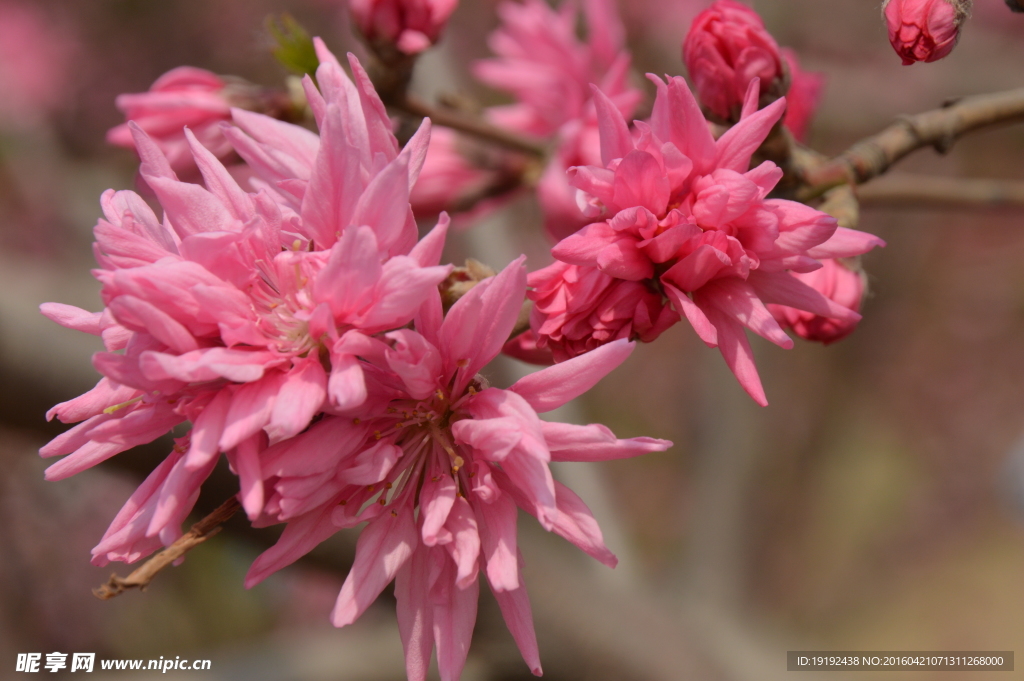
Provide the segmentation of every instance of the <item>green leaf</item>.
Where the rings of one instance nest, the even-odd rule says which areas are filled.
[[[304,27],[288,13],[276,17],[272,15],[267,17],[265,24],[268,32],[272,38],[274,45],[271,50],[275,58],[288,70],[299,75],[308,74],[315,79],[315,73],[319,63],[311,37]]]

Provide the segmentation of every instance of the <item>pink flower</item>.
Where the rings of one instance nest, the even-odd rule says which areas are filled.
[[[648,438],[618,440],[607,428],[547,422],[538,418],[584,392],[631,354],[632,343],[613,342],[583,356],[527,376],[508,389],[492,388],[478,372],[498,353],[515,323],[527,283],[522,257],[499,274],[477,285],[454,305],[444,318],[436,289],[415,319],[415,330],[402,329],[373,340],[361,351],[367,375],[373,375],[377,390],[353,418],[327,416],[304,433],[264,451],[261,469],[271,491],[261,523],[288,522],[279,542],[255,560],[245,583],[250,587],[294,561],[340,529],[369,521],[358,540],[355,560],[331,616],[338,627],[353,623],[393,579],[409,681],[425,680],[432,649],[436,649],[441,680],[458,680],[465,662],[476,617],[480,573],[484,574],[529,668],[539,676],[541,668],[516,538],[517,507],[535,516],[544,528],[559,534],[608,566],[616,563],[586,505],[570,490],[552,479],[550,461],[591,461],[629,457],[670,447],[670,442]]]
[[[101,202],[105,216],[95,228],[95,250],[105,309],[98,314],[51,302],[42,306],[43,313],[65,326],[103,337],[107,351],[95,354],[93,364],[103,377],[93,390],[49,411],[65,422],[82,422],[42,448],[42,456],[67,455],[46,470],[48,480],[63,479],[141,443],[150,442],[186,420],[194,424],[189,434],[135,494],[94,552],[94,562],[136,559],[181,534],[178,525],[191,508],[200,486],[223,452],[240,478],[240,500],[251,518],[261,513],[264,499],[260,454],[269,445],[295,436],[321,415],[345,413],[362,405],[370,391],[358,357],[373,336],[406,326],[450,268],[438,266],[447,219],[419,243],[407,196],[424,157],[429,121],[400,153],[384,109],[357,62],[351,63],[360,85],[351,82],[335,61],[326,58],[317,73],[325,93],[310,93],[323,136],[262,115],[234,110],[238,127],[227,133],[258,174],[256,193],[246,192],[188,129],[184,134],[206,186],[179,181],[155,142],[135,124],[130,124],[142,161],[140,172],[165,209],[162,221],[134,191],[106,191]],[[276,178],[272,193],[266,178]]]
[[[587,28],[586,42],[577,37],[577,25],[581,19],[575,3],[565,3],[558,12],[541,0],[527,0],[523,2],[504,2],[497,8],[503,24],[490,36],[489,44],[498,57],[479,61],[474,66],[474,73],[480,80],[494,88],[510,92],[517,101],[512,105],[490,108],[487,113],[494,123],[531,137],[555,142],[555,151],[538,184],[538,196],[544,216],[545,229],[554,242],[574,232],[588,222],[576,205],[575,191],[566,181],[565,171],[571,166],[596,163],[599,158],[599,142],[590,86],[595,82],[614,101],[624,116],[631,115],[644,95],[629,83],[630,53],[624,49],[625,32],[612,0],[587,0],[582,6]]]
[[[78,49],[75,40],[35,4],[5,0],[0,3],[0,93],[0,115],[8,122],[20,125],[30,125],[59,105],[68,92],[72,58]]]
[[[810,72],[802,70],[796,51],[783,47],[780,51],[788,66],[790,79],[790,86],[786,95],[787,107],[783,122],[797,140],[805,141],[810,123],[816,111],[825,81],[824,75],[820,73]]]
[[[593,302],[585,287],[568,280],[590,281],[593,268],[615,279],[640,283],[656,291],[680,316],[685,316],[708,346],[717,346],[744,388],[758,403],[767,404],[743,327],[787,349],[793,345],[764,304],[781,304],[848,323],[860,317],[789,274],[809,272],[820,267],[819,258],[851,257],[884,243],[872,235],[838,227],[834,218],[800,203],[765,198],[783,174],[771,161],[747,171],[752,155],[786,108],[783,98],[756,112],[758,83],[751,82],[740,121],[717,140],[713,138],[693,96],[681,77],[666,83],[652,76],[658,91],[650,123],[636,122],[635,136],[613,103],[596,91],[597,114],[601,133],[602,165],[570,169],[571,183],[582,191],[584,210],[597,220],[561,242],[551,251],[558,260],[579,268],[541,274],[544,285],[528,295],[539,304],[532,323],[539,347],[554,346],[568,353],[594,345],[585,339]],[[629,337],[639,337],[655,317],[645,305]],[[607,330],[595,324],[591,338],[600,343]],[[564,291],[555,303],[541,298],[553,291]],[[554,273],[567,281],[547,280]]]
[[[501,185],[503,166],[511,164],[508,153],[488,148],[461,137],[454,130],[440,127],[432,132],[427,154],[419,180],[412,191],[410,200],[417,217],[435,216],[444,211],[458,210],[473,199],[487,194],[491,187]],[[478,203],[477,210],[484,208]]]
[[[410,55],[422,52],[437,41],[450,16],[457,6],[459,0],[350,0],[349,4],[352,17],[362,33],[371,43],[379,41],[396,46],[401,52]]]
[[[662,296],[644,283],[617,279],[596,268],[570,265],[557,261],[550,266],[532,273],[529,278],[530,298],[536,302],[531,315],[531,324],[539,337],[544,338],[544,345],[552,351],[554,360],[560,362],[593,350],[606,343],[621,339],[637,339],[647,342],[653,341],[664,330],[679,320],[678,314],[665,303]]]
[[[178,67],[158,78],[147,93],[123,94],[117,97],[116,105],[125,115],[127,122],[112,129],[107,133],[107,141],[118,146],[135,149],[135,141],[129,123],[133,122],[155,141],[174,169],[179,172],[194,170],[195,165],[184,130],[187,126],[199,141],[219,159],[225,159],[233,149],[221,131],[220,124],[231,119],[232,104],[228,95],[228,84],[218,76],[206,70],[190,67]]]
[[[904,66],[920,61],[931,62],[944,58],[951,52],[958,40],[960,27],[968,13],[970,3],[963,0],[886,0],[883,4],[883,15],[887,23],[889,40],[897,54],[902,58]]]
[[[766,104],[786,94],[787,86],[782,56],[778,46],[755,11],[735,0],[717,0],[694,19],[683,45],[683,59],[701,103],[723,121],[734,121],[738,119],[748,84],[755,78],[760,78],[760,103]]]
[[[624,31],[611,0],[588,0],[584,5],[588,34],[587,42],[581,42],[575,33],[579,15],[573,3],[565,3],[558,13],[542,0],[524,0],[524,2],[502,2],[497,10],[503,24],[489,37],[489,45],[498,57],[479,61],[473,67],[474,76],[497,89],[511,92],[517,104],[489,109],[489,114],[497,124],[540,138],[552,137],[567,122],[581,119],[592,110],[590,84],[595,83],[620,106],[625,116],[630,114],[642,98],[642,93],[628,83],[628,73],[631,57],[624,49]]]
[[[864,273],[859,269],[834,259],[824,259],[820,269],[805,273],[792,273],[793,277],[806,284],[837,304],[858,313],[864,296],[866,285]],[[853,332],[857,325],[856,320],[842,320],[813,314],[806,311],[779,305],[768,305],[769,310],[780,324],[792,329],[799,337],[828,344],[841,339]]]

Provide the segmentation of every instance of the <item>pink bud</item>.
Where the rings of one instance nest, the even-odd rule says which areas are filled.
[[[394,45],[400,52],[410,55],[420,53],[437,41],[450,16],[458,4],[458,0],[350,0],[350,10],[354,21],[369,43],[382,42]]]
[[[960,26],[967,17],[971,4],[970,0],[887,0],[883,5],[883,15],[887,24],[890,43],[906,65],[919,61],[932,62],[943,58],[949,54],[957,43]]]
[[[866,288],[866,279],[858,265],[848,266],[843,261],[832,259],[822,260],[823,267],[812,272],[803,274],[791,273],[792,276],[816,290],[827,298],[855,312],[859,312]],[[772,314],[781,325],[790,327],[797,335],[805,339],[828,344],[839,340],[850,334],[858,326],[856,321],[842,321],[813,314],[809,312],[779,305],[769,305]]]
[[[717,0],[696,17],[684,41],[683,58],[701,103],[714,114],[725,120],[737,120],[748,84],[754,77],[760,78],[762,106],[784,95],[788,87],[783,61],[778,45],[765,28],[761,19],[752,9],[734,0]]]

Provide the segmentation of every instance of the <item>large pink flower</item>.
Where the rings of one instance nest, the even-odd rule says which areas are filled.
[[[964,0],[886,0],[883,4],[883,13],[888,29],[889,41],[906,66],[919,61],[932,62],[943,58],[950,53],[958,41],[960,26],[966,18],[969,3]]]
[[[349,5],[353,19],[365,37],[372,42],[381,41],[392,44],[405,54],[416,54],[430,47],[439,37],[450,16],[457,6],[459,0],[350,0]]]
[[[585,207],[596,221],[560,242],[551,252],[559,261],[579,267],[572,276],[580,281],[603,281],[589,276],[586,270],[595,269],[606,274],[605,291],[619,280],[641,283],[662,294],[662,302],[687,318],[708,346],[717,346],[745,389],[758,403],[767,404],[743,327],[785,348],[793,345],[764,304],[780,304],[846,322],[860,318],[853,310],[835,303],[789,274],[819,269],[818,258],[850,257],[867,251],[883,242],[872,235],[838,227],[835,219],[806,205],[766,197],[783,174],[771,161],[748,171],[751,156],[783,113],[786,103],[783,98],[756,112],[758,84],[752,81],[740,121],[715,141],[684,79],[674,78],[667,83],[652,77],[658,90],[650,123],[637,122],[635,136],[613,103],[596,93],[603,165],[571,168],[571,183],[583,191]],[[538,302],[531,323],[539,344],[569,355],[594,344],[581,339],[578,326],[604,292],[565,282],[569,270],[550,268],[532,278],[530,298]],[[662,328],[649,306],[642,306],[643,323],[635,325],[630,337],[641,337],[644,327]],[[545,299],[546,292],[556,290],[563,294],[555,306]],[[600,341],[608,331],[595,324],[591,338]],[[561,328],[573,322],[573,332]]]
[[[223,159],[232,151],[232,147],[221,131],[220,124],[231,119],[231,106],[240,104],[238,95],[232,96],[227,82],[217,75],[202,69],[184,66],[173,69],[156,80],[148,92],[118,95],[116,105],[125,115],[127,122],[108,131],[107,140],[112,144],[131,149],[135,149],[135,140],[129,124],[133,122],[155,141],[176,172],[193,171],[195,165],[184,130],[187,126],[199,141],[218,158]]]
[[[393,579],[409,681],[423,681],[435,647],[442,681],[458,680],[467,655],[476,614],[480,572],[485,575],[527,665],[539,676],[540,663],[516,538],[517,506],[535,516],[545,529],[556,532],[604,563],[614,567],[616,560],[604,545],[600,530],[583,501],[550,476],[550,461],[592,461],[628,457],[668,448],[671,442],[646,438],[619,440],[605,427],[544,422],[537,417],[582,394],[629,355],[633,346],[624,340],[525,377],[506,390],[491,387],[479,372],[499,351],[516,322],[527,280],[521,258],[495,277],[478,284],[442,317],[440,297],[435,292],[415,318],[415,328],[391,332],[379,339],[367,339],[360,354],[376,388],[355,417],[327,416],[304,433],[264,451],[262,470],[270,494],[261,523],[288,522],[279,542],[256,560],[245,582],[251,586],[299,558],[339,529],[369,521],[358,540],[355,562],[340,592],[331,618],[337,627],[353,623]]]
[[[400,154],[384,110],[357,63],[352,64],[361,85],[353,84],[334,61],[325,60],[317,74],[325,92],[315,103],[322,135],[244,110],[233,112],[239,126],[228,133],[258,172],[286,177],[273,184],[257,179],[258,193],[245,192],[215,157],[187,130],[185,136],[206,186],[180,181],[155,143],[137,125],[132,128],[142,161],[140,172],[165,209],[161,221],[136,193],[107,191],[101,200],[105,216],[96,227],[96,254],[105,310],[96,314],[52,302],[41,307],[45,315],[66,326],[102,336],[108,351],[95,354],[93,364],[104,377],[91,392],[53,408],[48,416],[79,424],[41,449],[42,456],[68,455],[47,469],[47,479],[62,479],[160,435],[186,420],[194,423],[190,434],[134,495],[94,552],[94,562],[136,559],[176,537],[202,482],[224,452],[240,479],[242,504],[252,518],[261,512],[263,499],[260,453],[270,444],[295,436],[322,414],[346,413],[366,401],[369,389],[357,355],[370,337],[405,326],[451,268],[438,266],[447,220],[419,243],[407,196],[427,147],[428,122]]]
[[[755,78],[760,78],[760,96],[769,102],[785,94],[787,87],[783,58],[778,46],[755,11],[736,0],[717,0],[694,19],[683,45],[683,59],[701,103],[717,116],[726,121],[735,121],[739,115],[749,83]]]

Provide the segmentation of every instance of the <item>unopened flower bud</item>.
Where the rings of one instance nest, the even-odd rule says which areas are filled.
[[[350,0],[350,9],[353,19],[365,38],[372,44],[381,42],[392,45],[406,55],[418,54],[436,42],[459,0]]]
[[[761,107],[785,95],[789,87],[787,74],[779,47],[767,30],[758,14],[748,7],[734,0],[717,0],[694,19],[683,45],[683,58],[700,101],[705,107],[723,120],[734,121],[738,119],[744,96],[751,80],[756,77],[760,79]]]
[[[883,4],[883,15],[887,24],[890,43],[906,65],[919,61],[932,62],[943,58],[950,53],[958,41],[960,28],[968,15],[972,4],[971,0],[886,0]]]
[[[809,273],[791,275],[832,301],[855,312],[859,312],[866,289],[866,277],[858,263],[832,259],[822,260],[822,268]],[[782,326],[791,328],[793,332],[802,338],[827,344],[840,340],[850,334],[857,326],[857,321],[835,319],[780,305],[767,305],[773,315]]]

